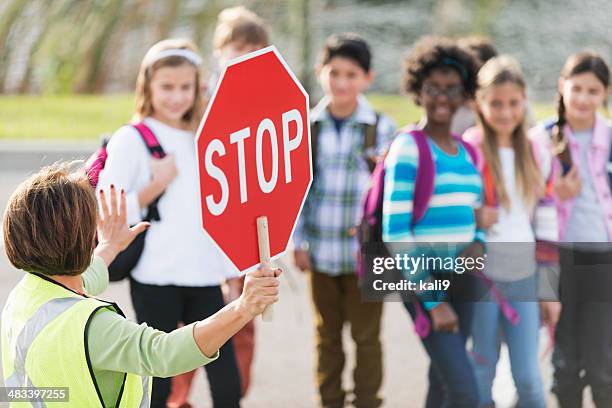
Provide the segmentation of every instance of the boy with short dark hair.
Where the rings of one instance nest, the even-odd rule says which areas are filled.
[[[345,396],[341,382],[345,358],[342,346],[342,327],[347,320],[350,324],[352,337],[356,344],[356,366],[354,370],[354,403],[356,407],[379,407],[382,401],[378,394],[382,379],[382,351],[379,337],[382,303],[362,303],[355,270],[358,245],[355,235],[361,212],[361,201],[368,188],[370,173],[391,142],[396,126],[390,119],[374,110],[362,94],[372,82],[371,55],[367,43],[355,34],[340,34],[329,37],[322,51],[316,72],[326,96],[312,111],[311,138],[314,179],[294,235],[296,266],[304,271],[309,269],[317,332],[317,381],[321,405],[325,407],[344,407]]]

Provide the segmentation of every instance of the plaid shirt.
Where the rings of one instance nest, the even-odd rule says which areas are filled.
[[[293,237],[296,247],[303,248],[308,247],[315,270],[332,275],[351,274],[355,272],[358,245],[353,229],[358,224],[362,214],[361,202],[369,186],[370,174],[363,149],[365,125],[374,125],[376,121],[376,113],[364,96],[359,96],[357,110],[344,122],[339,134],[328,111],[329,99],[325,98],[313,109],[311,117],[313,122],[320,122],[319,126],[316,175],[298,221]],[[379,115],[377,127],[377,153],[381,154],[389,147],[394,135],[396,126],[387,116]]]

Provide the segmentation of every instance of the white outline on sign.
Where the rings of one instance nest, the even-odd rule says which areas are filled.
[[[196,154],[198,169],[198,176],[200,176],[200,158],[198,152],[198,143],[202,129],[213,105],[218,91],[228,68],[239,63],[270,52],[274,53],[282,64],[300,90],[306,98],[306,127],[309,152],[310,172],[310,179],[300,206],[298,214],[294,221],[289,238],[284,249],[278,254],[271,257],[271,260],[275,260],[281,257],[287,250],[294,233],[298,218],[301,214],[309,191],[313,180],[313,173],[312,152],[310,126],[310,105],[309,96],[290,67],[275,46],[271,45],[262,49],[249,53],[231,60],[223,69],[205,111],[197,131],[194,143]],[[213,238],[204,228],[202,219],[200,217],[200,226],[205,235],[211,240],[219,251],[233,267],[236,272],[240,274],[246,273],[255,269],[260,265],[258,263],[242,271],[234,263]],[[200,215],[202,215],[202,193],[200,180],[198,180]]]

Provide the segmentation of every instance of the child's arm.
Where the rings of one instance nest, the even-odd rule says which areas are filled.
[[[549,301],[558,300],[559,264],[559,253],[557,245],[559,234],[558,218],[554,194],[554,182],[560,169],[554,166],[553,156],[541,140],[534,139],[531,147],[535,150],[533,155],[538,155],[538,165],[544,181],[544,191],[539,200],[533,214],[532,224],[536,241],[536,257],[539,282],[538,287],[538,295],[541,302],[542,321],[555,325],[558,318],[559,305]]]
[[[414,237],[412,229],[412,211],[416,173],[418,165],[418,150],[411,136],[407,135],[400,135],[393,143],[385,160],[385,174],[382,221],[383,242],[414,242]]]

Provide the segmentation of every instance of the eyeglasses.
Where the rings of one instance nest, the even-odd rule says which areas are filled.
[[[439,89],[435,86],[428,84],[423,84],[422,89],[429,97],[436,98],[440,96],[445,96],[451,99],[457,99],[463,95],[464,91],[463,86],[459,85],[452,86],[444,90]]]

